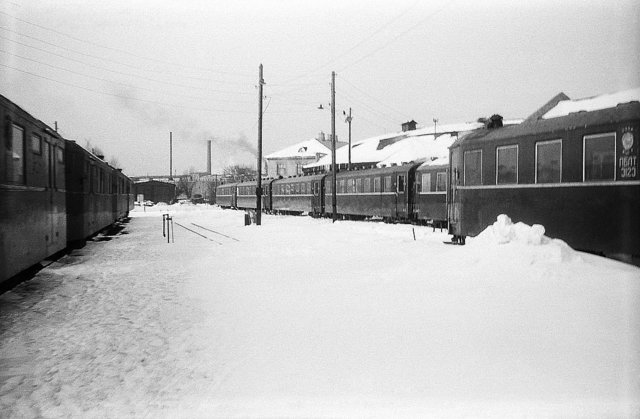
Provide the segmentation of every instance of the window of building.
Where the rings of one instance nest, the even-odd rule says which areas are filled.
[[[421,188],[420,192],[430,192],[431,190],[431,173],[422,173],[421,178]]]
[[[482,184],[482,173],[481,169],[482,163],[482,150],[474,150],[470,151],[464,151],[464,185],[478,185]]]
[[[562,158],[562,140],[554,140],[536,143],[536,153],[535,157],[536,161],[535,183],[557,183],[561,182],[561,172],[562,168],[561,164]]]
[[[405,175],[398,175],[397,180],[397,192],[400,193],[404,193],[405,189]]]
[[[33,153],[39,155],[43,154],[42,153],[42,139],[39,135],[33,134],[31,138],[31,148]]]
[[[296,166],[296,175],[302,175],[303,173],[302,167],[303,165],[299,163],[297,163]]]
[[[374,192],[381,192],[381,180],[379,177],[375,177],[377,178],[374,178]]]
[[[277,163],[277,175],[285,177],[287,174],[286,165],[283,163]]]
[[[384,179],[384,192],[392,192],[392,185],[391,176],[386,176]]]
[[[584,181],[615,180],[615,156],[616,150],[615,137],[615,133],[600,134],[587,136],[584,137]]]
[[[436,191],[438,192],[442,192],[446,191],[446,180],[447,182],[446,172],[437,172],[436,177]]]
[[[24,175],[24,161],[25,137],[24,130],[22,127],[12,124],[12,132],[11,149],[7,151],[6,173],[8,182],[23,184],[25,182]]]
[[[496,184],[516,184],[518,181],[518,145],[512,145],[508,146],[496,147]]]

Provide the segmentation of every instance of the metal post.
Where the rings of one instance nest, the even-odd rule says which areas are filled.
[[[349,146],[348,153],[348,168],[349,172],[352,168],[351,159],[351,130],[352,114],[352,110],[350,106],[349,110],[349,114],[347,118],[346,119],[346,123],[347,121],[349,126],[348,131],[348,136],[349,134],[348,141],[348,148]]]
[[[261,213],[262,205],[261,201],[262,197],[262,185],[261,181],[262,169],[262,128],[263,106],[263,86],[264,82],[263,77],[263,65],[260,63],[259,70],[259,81],[258,85],[259,91],[259,108],[258,131],[258,144],[257,167],[257,176],[258,174],[256,193],[256,225],[261,225]]]
[[[335,119],[335,71],[332,71],[331,88],[331,118],[332,162],[333,181],[332,194],[332,207],[333,215],[332,219],[334,223],[337,218],[337,205],[336,201],[337,197],[337,193],[336,189],[337,183],[336,151]]]
[[[172,132],[170,132],[170,167],[169,180],[173,180],[172,175],[173,171],[172,164]]]

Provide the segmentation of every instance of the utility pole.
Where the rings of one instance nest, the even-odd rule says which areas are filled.
[[[437,130],[437,124],[439,120],[437,118],[433,118],[434,126],[434,141],[436,136]]]
[[[348,169],[350,172],[352,168],[351,159],[351,130],[352,114],[352,110],[350,106],[349,111],[349,113],[345,121],[349,124],[348,133],[349,137],[348,138],[348,148],[349,146],[348,153]]]
[[[262,129],[263,107],[263,87],[264,83],[263,74],[263,65],[260,63],[259,70],[259,81],[258,81],[259,97],[258,142],[257,169],[258,174],[256,193],[256,225],[261,225],[261,211],[262,207],[261,203],[262,189],[261,174],[262,176]]]
[[[172,132],[170,132],[170,167],[169,180],[173,180],[172,175],[173,171],[172,164]]]
[[[333,174],[332,183],[332,207],[333,215],[332,219],[334,223],[337,218],[337,206],[336,202],[337,196],[337,178],[336,155],[336,146],[335,123],[335,71],[332,71],[331,88],[331,123],[332,157],[332,170]]]

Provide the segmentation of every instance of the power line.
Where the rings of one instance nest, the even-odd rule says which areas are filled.
[[[0,26],[0,29],[30,39],[40,42],[44,44],[83,56],[123,66],[136,70],[141,70],[139,67],[126,63],[86,53],[62,46],[28,35]],[[246,83],[224,81],[184,75],[180,73],[179,77],[200,81],[210,82],[214,81],[219,83],[241,85],[245,85]],[[146,71],[159,74],[170,75],[176,76],[176,74],[169,73],[165,71],[160,71],[145,67],[142,71]]]
[[[356,86],[348,80],[343,77],[342,76],[341,80],[345,81],[349,86],[356,90],[360,93],[364,95],[378,103],[382,105],[386,108],[405,118],[407,117],[405,113],[397,110],[393,108],[386,103],[378,99],[361,89]]]
[[[133,85],[106,79],[85,74],[68,69],[33,59],[8,52],[0,49],[0,52],[25,60],[60,70],[92,79],[106,82],[123,86],[155,93],[158,90]],[[191,99],[202,100],[211,100],[211,98],[200,97],[175,93],[171,96],[178,96]],[[253,103],[248,101],[242,101],[224,100],[216,98],[216,102],[235,103]]]
[[[358,59],[350,64],[343,66],[339,71],[341,72],[350,67],[366,59],[380,51],[396,41],[403,36],[413,30],[417,27],[422,25],[429,20],[447,8],[454,4],[457,0],[452,0],[449,2],[445,3],[445,5],[439,9],[432,13],[431,13],[417,23],[410,27],[406,30],[394,37],[386,43],[367,54]]]
[[[418,0],[413,3],[393,18],[386,22],[381,26],[379,27],[369,35],[363,38],[358,42],[350,48],[344,51],[308,73],[291,79],[287,82],[285,84],[293,81],[298,80],[319,72],[327,68],[331,64],[338,60],[368,41],[372,38],[380,33],[384,29],[396,21],[400,18],[415,6],[420,1]]]
[[[195,107],[181,105],[169,103],[161,102],[138,98],[111,93],[101,91],[54,79],[27,71],[11,66],[0,63],[1,66],[39,78],[55,82],[64,85],[103,95],[115,97],[127,100],[131,100],[148,103],[165,106],[189,109],[201,111],[211,112],[242,113],[247,114],[253,112],[236,110],[220,109],[210,109]]]
[[[249,73],[229,72],[202,67],[194,67],[161,60],[154,58],[142,56],[125,50],[112,47],[75,37],[66,33],[19,18],[0,10],[0,13],[18,21],[61,35],[73,40],[87,44],[110,50],[126,54],[138,58],[163,64],[166,64],[186,68],[195,69],[201,71],[206,71],[223,74],[250,76],[254,76]]]
[[[151,78],[134,74],[111,69],[91,64],[72,58],[43,49],[10,39],[0,35],[0,38],[17,44],[23,46],[55,56],[90,67],[126,76],[162,84],[191,89],[205,90],[217,93],[224,93],[242,95],[253,95],[253,93],[224,90],[204,88],[165,81]]]

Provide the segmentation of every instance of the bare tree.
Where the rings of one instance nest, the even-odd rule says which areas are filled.
[[[236,165],[232,165],[224,168],[223,173],[224,178],[228,181],[239,182],[253,179],[257,178],[257,171],[253,168],[246,166]]]

